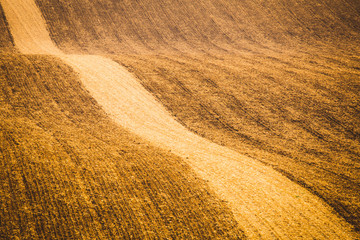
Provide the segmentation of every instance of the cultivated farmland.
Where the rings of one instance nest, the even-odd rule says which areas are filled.
[[[222,1],[218,0],[185,1],[125,1],[105,0],[85,1],[1,0],[0,22],[1,80],[1,194],[0,237],[27,239],[278,239],[357,239],[360,225],[359,104],[360,59],[359,52],[360,26],[360,4],[354,0],[319,1],[273,0]]]
[[[178,157],[153,147],[114,124],[95,101],[84,89],[72,69],[53,57],[8,55],[1,55],[1,146],[1,189],[0,236],[5,239],[10,238],[30,239],[109,238],[189,238],[228,238],[237,239],[243,236],[226,205],[215,197],[204,181],[195,176],[194,172]]]

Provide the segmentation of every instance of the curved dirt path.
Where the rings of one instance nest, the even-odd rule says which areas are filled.
[[[127,129],[158,146],[169,150],[185,158],[189,164],[201,178],[205,179],[220,198],[226,201],[233,212],[236,219],[250,239],[354,239],[357,237],[351,231],[351,226],[335,214],[332,209],[321,200],[303,188],[292,182],[271,168],[227,148],[215,144],[190,132],[173,118],[159,102],[123,67],[111,60],[100,56],[76,55],[64,55],[52,42],[46,29],[46,24],[33,0],[0,0],[9,24],[16,46],[22,53],[31,54],[49,54],[57,56],[70,65],[79,73],[83,83],[97,101],[116,122]]]

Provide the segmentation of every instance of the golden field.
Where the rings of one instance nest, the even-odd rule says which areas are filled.
[[[0,238],[9,239],[332,239],[358,239],[360,226],[360,53],[360,4],[357,0],[311,1],[253,0],[238,1],[206,0],[197,1],[153,0],[124,1],[106,0],[87,1],[1,0],[0,16],[1,148]]]
[[[106,115],[95,101],[83,88],[74,72],[68,67],[53,57],[12,55],[2,55],[1,62],[1,119],[1,221],[1,238],[40,239],[65,239],[76,238],[101,239],[118,238],[172,238],[176,236],[180,238],[228,238],[237,239],[243,235],[228,209],[208,188],[179,157],[155,148],[118,127]]]
[[[359,224],[360,216],[359,181],[360,171],[358,158],[360,154],[360,145],[358,140],[360,123],[359,114],[358,81],[351,78],[356,74],[355,66],[360,66],[356,59],[343,64],[342,58],[334,60],[325,56],[319,57],[315,63],[306,56],[292,56],[285,60],[281,55],[269,62],[262,56],[246,55],[242,57],[225,57],[221,58],[211,57],[197,59],[191,56],[174,57],[162,56],[134,56],[114,57],[117,61],[131,69],[142,82],[174,115],[179,121],[191,130],[219,144],[229,147],[269,165],[324,199],[351,222]],[[324,68],[320,60],[332,62]]]

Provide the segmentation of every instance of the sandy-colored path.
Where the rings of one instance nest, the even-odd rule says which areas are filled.
[[[171,116],[161,104],[157,102],[127,70],[111,60],[100,56],[66,55],[60,52],[52,42],[47,32],[45,23],[33,0],[0,0],[5,12],[17,48],[23,53],[44,54],[56,55],[73,67],[80,75],[84,85],[115,121],[125,128],[158,146],[169,150],[185,158],[201,178],[205,179],[222,200],[227,201],[234,214],[236,219],[251,239],[355,239],[350,230],[350,225],[340,218],[336,216],[326,204],[318,198],[272,169],[263,165],[252,159],[243,156],[227,148],[217,145],[190,132],[175,120]]]

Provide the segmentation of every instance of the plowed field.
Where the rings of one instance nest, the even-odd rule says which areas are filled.
[[[157,1],[120,2],[114,1],[81,1],[1,0],[0,25],[2,29],[1,50],[7,54],[1,56],[2,104],[1,149],[2,211],[0,236],[21,238],[180,239],[356,239],[358,235],[353,230],[359,227],[360,205],[359,190],[359,82],[360,71],[358,49],[360,5],[355,1],[338,0],[328,4],[315,0],[300,6],[294,1],[243,2],[210,0],[197,2]],[[98,55],[79,55],[79,53],[90,53]]]

